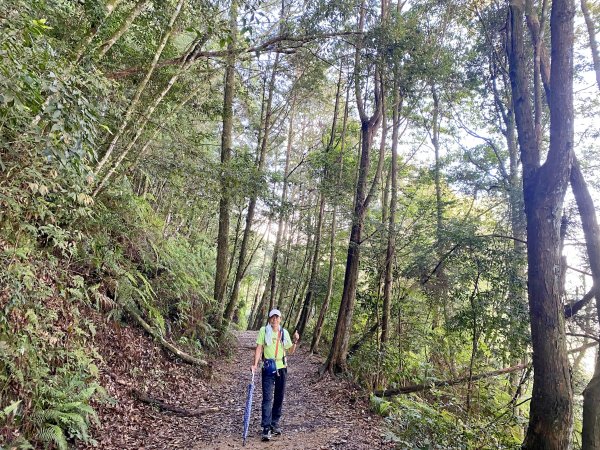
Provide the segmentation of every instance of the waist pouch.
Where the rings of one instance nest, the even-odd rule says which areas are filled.
[[[264,359],[263,362],[263,371],[264,369],[266,375],[275,375],[277,371],[276,363],[276,359]]]

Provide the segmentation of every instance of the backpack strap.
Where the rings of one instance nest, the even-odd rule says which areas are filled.
[[[279,341],[281,340],[283,351],[283,356],[285,359],[285,355],[284,336],[285,331],[281,326],[278,332],[278,337],[276,343],[275,355],[275,359],[277,359]],[[266,326],[264,327],[265,331],[265,348],[268,344],[266,340]],[[263,350],[263,360],[264,358],[264,348]]]
[[[277,360],[278,350],[279,340],[279,336],[281,332],[281,330],[278,330],[278,334],[276,342],[275,356],[275,360]]]

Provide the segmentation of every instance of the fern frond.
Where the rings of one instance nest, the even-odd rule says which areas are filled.
[[[66,438],[62,429],[57,425],[50,424],[38,432],[37,436],[40,441],[48,443],[54,443],[61,450],[68,450],[68,444]]]

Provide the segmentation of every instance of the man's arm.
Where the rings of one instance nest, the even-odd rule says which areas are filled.
[[[297,331],[296,331],[293,336],[292,340],[293,344],[289,349],[289,355],[293,355],[295,353],[297,346],[297,342],[299,341],[300,337]]]

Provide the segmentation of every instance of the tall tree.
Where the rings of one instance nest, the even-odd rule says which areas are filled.
[[[311,353],[317,351],[326,315],[328,311],[333,291],[334,272],[335,264],[335,252],[336,248],[335,244],[337,220],[337,214],[338,202],[335,200],[332,214],[329,243],[330,247],[328,274],[326,292],[314,330],[310,348]],[[349,103],[350,85],[347,83],[340,141],[340,152],[338,173],[335,186],[339,187],[341,178],[343,171],[343,160],[345,149],[347,127],[349,108]],[[341,82],[340,78],[337,82]]]
[[[221,197],[219,201],[219,219],[215,278],[214,289],[214,298],[220,310],[226,310],[224,302],[228,271],[229,235],[229,217],[231,189],[229,180],[231,179],[230,164],[232,149],[233,115],[233,107],[235,80],[235,54],[234,50],[237,42],[237,0],[231,0],[230,11],[230,38],[228,44],[229,53],[226,59],[226,66],[224,84],[224,94],[222,118],[221,157]],[[217,313],[217,321],[220,325],[222,318],[222,314]]]
[[[280,203],[277,233],[272,256],[271,265],[264,292],[255,319],[255,327],[262,323],[267,311],[275,307],[275,296],[279,255],[281,248],[283,236],[285,218],[287,214],[286,207],[288,188],[288,176],[294,133],[295,94],[292,94],[288,131],[284,169],[284,173]]]
[[[382,162],[381,158],[370,190],[368,190],[367,181],[371,157],[371,148],[375,134],[381,122],[383,110],[383,87],[379,65],[375,65],[373,77],[373,113],[368,117],[363,99],[360,76],[362,47],[360,37],[355,49],[354,72],[355,96],[361,123],[361,150],[354,208],[346,262],[343,291],[331,349],[324,370],[331,372],[338,372],[345,371],[347,366],[347,355],[358,280],[360,251],[363,227],[367,209],[373,197],[373,188],[377,185],[381,170]],[[366,11],[366,2],[362,1],[360,7],[358,30],[360,34],[364,31]]]
[[[309,320],[312,307],[312,302],[316,289],[316,281],[320,252],[321,238],[325,208],[325,198],[324,185],[329,174],[326,168],[321,180],[321,188],[319,192],[319,210],[315,234],[315,245],[310,269],[310,273],[306,295],[301,310],[300,317],[295,328],[301,337]],[[337,84],[334,110],[329,139],[325,151],[327,154],[331,152],[333,147],[335,138],[337,125],[340,101],[340,94],[342,75],[342,71],[340,70]]]
[[[523,168],[523,189],[527,224],[528,288],[533,356],[534,380],[529,423],[523,449],[564,449],[570,447],[572,424],[572,392],[560,292],[561,288],[556,268],[561,266],[560,243],[560,228],[561,212],[572,160],[573,134],[573,28],[574,6],[572,0],[553,0],[550,23],[551,31],[552,61],[550,79],[550,145],[546,160],[542,165],[540,143],[536,131],[530,84],[527,72],[523,24],[525,5],[524,0],[510,0],[508,22],[509,38],[507,48],[509,60],[512,95]]]
[[[250,236],[252,228],[256,206],[258,198],[258,193],[256,190],[251,194],[246,215],[245,228],[240,246],[239,259],[231,295],[224,314],[225,320],[231,320],[238,302],[240,284],[244,273]],[[265,88],[268,93],[264,105],[264,116],[259,133],[259,142],[256,166],[259,173],[264,170],[270,135],[271,130],[273,109],[272,106],[275,89],[275,85],[280,58],[280,53],[276,53],[272,69],[269,83]]]
[[[578,160],[574,159],[570,177],[571,186],[578,208],[584,234],[593,284],[592,289],[595,293],[598,321],[600,324],[600,296],[598,292],[600,285],[600,227],[597,220],[593,199],[590,193],[584,178]],[[597,357],[593,376],[583,392],[584,401],[583,410],[582,450],[600,450],[600,358]]]
[[[383,306],[381,328],[381,342],[382,346],[388,343],[390,338],[391,318],[392,291],[394,264],[396,241],[396,213],[398,201],[398,148],[400,121],[401,100],[399,82],[399,78],[400,74],[397,66],[394,71],[394,80],[392,106],[392,135],[391,182],[391,194],[389,210],[385,264],[385,272],[383,296]]]
[[[600,279],[600,232],[593,200],[582,174],[579,162],[574,160],[570,178],[572,188],[578,207],[587,248],[589,262],[593,280],[593,285],[592,289],[595,293],[597,316],[600,323]],[[600,352],[597,351],[594,373],[583,393],[584,400],[583,408],[582,450],[600,450]],[[598,88],[600,91],[600,60],[595,33],[594,23],[586,0],[581,0],[581,8],[587,28],[591,54]]]

